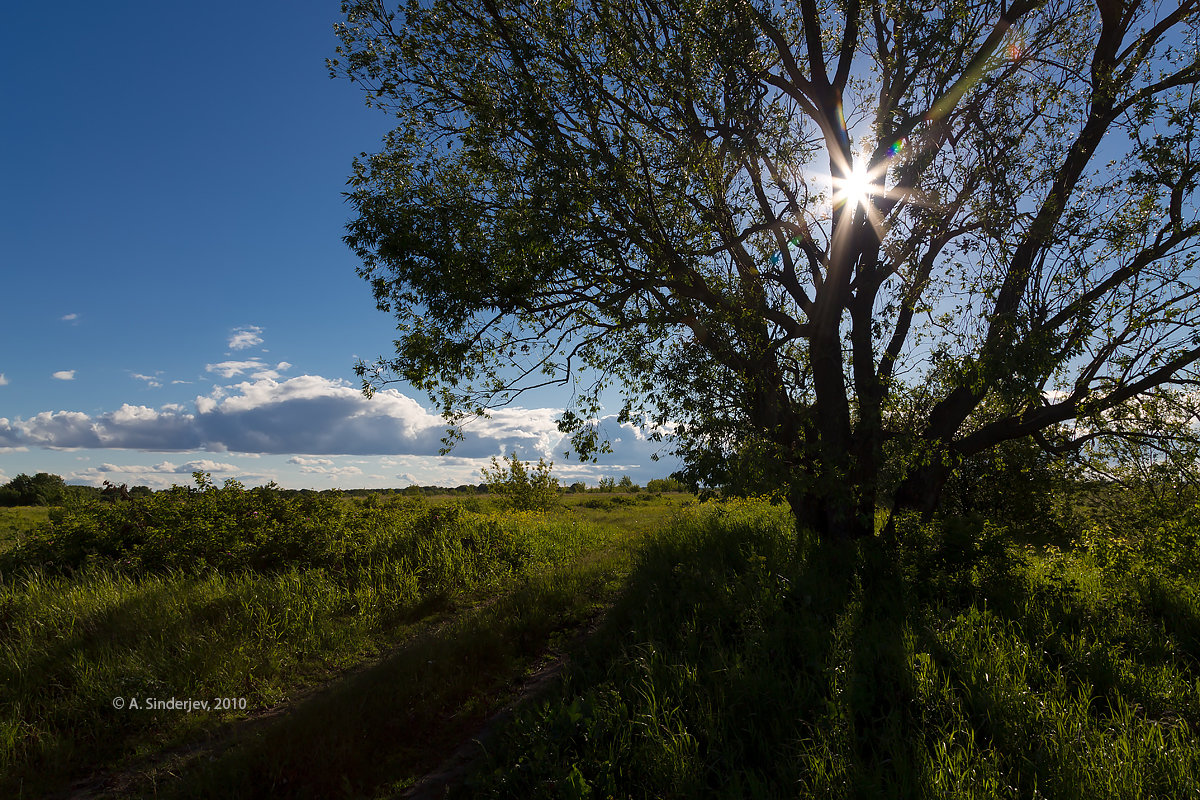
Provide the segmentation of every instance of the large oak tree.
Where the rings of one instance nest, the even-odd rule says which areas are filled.
[[[380,152],[356,161],[348,236],[381,307],[399,320],[395,355],[360,367],[367,388],[398,378],[429,391],[455,421],[548,381],[576,388],[560,423],[585,457],[599,444],[594,419],[607,386],[623,389],[625,419],[651,422],[673,437],[692,467],[702,472],[732,458],[784,486],[799,520],[827,537],[869,534],[877,505],[929,512],[958,463],[1007,441],[1032,437],[1048,450],[1064,453],[1098,437],[1138,435],[1138,408],[1185,406],[1200,358],[1197,179],[1200,174],[1197,0],[1159,4],[1128,0],[796,0],[415,0],[397,8],[373,1],[344,3],[340,46],[330,70],[364,86],[370,103],[395,114],[397,125]]]

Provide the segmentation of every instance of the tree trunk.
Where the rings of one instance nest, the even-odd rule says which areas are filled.
[[[798,528],[811,530],[822,541],[849,541],[874,535],[873,515],[865,520],[859,510],[858,493],[862,487],[852,486],[844,481],[817,481],[825,490],[804,489],[792,488],[788,494],[788,500]]]

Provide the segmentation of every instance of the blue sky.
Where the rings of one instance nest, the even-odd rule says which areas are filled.
[[[76,483],[164,486],[190,482],[194,468],[253,484],[274,480],[287,487],[374,487],[474,483],[492,455],[514,449],[525,458],[552,457],[559,477],[569,481],[629,474],[639,481],[669,474],[678,464],[649,458],[658,448],[637,431],[606,422],[615,451],[595,466],[568,460],[552,420],[566,398],[546,391],[474,424],[450,457],[437,455],[444,427],[420,394],[401,384],[368,401],[358,392],[353,363],[389,352],[392,320],[378,311],[341,236],[350,211],[341,197],[354,155],[373,150],[390,125],[387,117],[366,107],[353,85],[329,79],[324,60],[333,53],[337,2],[87,3],[71,0],[48,7],[31,4],[9,8],[0,37],[5,122],[0,132],[0,483],[24,472],[52,471]]]

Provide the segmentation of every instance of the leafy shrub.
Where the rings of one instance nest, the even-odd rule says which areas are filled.
[[[1012,440],[965,459],[948,481],[942,492],[942,511],[952,514],[980,514],[994,520],[1002,520],[1014,529],[1058,539],[1073,525],[1065,522],[1059,504],[1066,482],[1066,463],[1055,460],[1031,440]]]
[[[674,477],[662,479],[653,479],[648,482],[646,486],[646,490],[652,493],[675,492],[681,492],[685,490],[684,484]]]
[[[199,574],[213,571],[273,573],[295,568],[322,569],[337,575],[349,575],[372,563],[393,562],[402,570],[416,574],[423,593],[467,585],[494,573],[520,569],[530,556],[512,524],[469,513],[461,504],[431,507],[423,498],[395,497],[385,503],[375,498],[359,503],[330,494],[286,494],[272,485],[247,490],[233,479],[218,488],[207,474],[195,473],[195,487],[175,487],[152,495],[114,503],[92,500],[67,506],[16,547],[0,555],[0,572],[9,574],[29,568],[55,573],[73,572],[93,563],[134,574],[172,572]]]
[[[482,473],[490,494],[500,497],[503,505],[516,510],[548,510],[558,504],[559,483],[551,474],[552,464],[547,465],[542,458],[531,468],[525,463],[519,460],[514,452],[508,455],[503,464],[493,457],[491,468],[483,468]]]

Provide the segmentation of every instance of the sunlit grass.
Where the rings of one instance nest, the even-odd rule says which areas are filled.
[[[49,518],[49,509],[45,507],[0,507],[0,552],[13,547],[39,526],[45,524]]]

